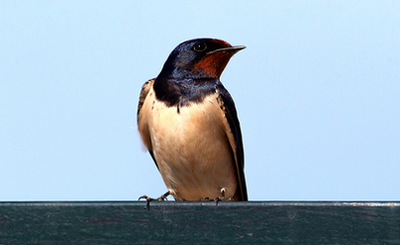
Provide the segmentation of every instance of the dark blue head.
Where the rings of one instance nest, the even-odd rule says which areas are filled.
[[[178,45],[171,53],[166,61],[162,70],[159,75],[160,78],[169,79],[178,79],[176,80],[192,78],[194,79],[199,78],[219,78],[230,59],[234,54],[246,46],[232,46],[228,43],[222,40],[206,38],[202,38],[200,39],[194,39],[186,41]]]
[[[228,43],[224,41],[216,39],[203,38],[201,39],[195,39],[186,41],[180,44],[172,51],[155,81],[153,86],[157,99],[166,102],[168,106],[178,105],[178,113],[179,111],[179,106],[184,106],[192,102],[200,102],[208,94],[215,92],[220,83],[219,78],[230,59],[234,54],[245,47],[243,46],[232,46]]]

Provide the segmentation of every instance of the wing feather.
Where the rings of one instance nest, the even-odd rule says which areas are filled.
[[[137,114],[137,122],[139,131],[143,141],[151,156],[154,162],[158,169],[158,165],[154,156],[152,148],[150,133],[146,122],[142,122],[144,119],[141,114],[141,111],[146,100],[147,96],[149,92],[153,86],[155,79],[150,79],[143,84],[140,95],[139,100]]]
[[[246,201],[248,200],[246,184],[244,173],[244,154],[242,138],[240,126],[234,102],[231,96],[227,90],[221,85],[216,89],[219,94],[220,101],[219,102],[221,108],[224,112],[230,128],[230,132],[227,132],[227,134],[233,134],[234,142],[231,142],[232,151],[234,155],[236,172],[238,184],[238,188],[237,192],[234,196],[239,196],[239,201]]]

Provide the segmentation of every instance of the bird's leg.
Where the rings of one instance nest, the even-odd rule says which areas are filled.
[[[217,204],[217,206],[220,201],[224,201],[225,199],[225,195],[226,191],[225,188],[222,188],[221,191],[221,197],[217,197],[216,196],[215,201]]]
[[[138,198],[140,199],[137,200],[146,199],[146,207],[149,208],[150,202],[153,201],[167,201],[167,196],[171,195],[170,194],[170,191],[167,191],[166,193],[162,195],[158,198],[154,198],[156,199],[146,196],[148,195],[144,195]]]

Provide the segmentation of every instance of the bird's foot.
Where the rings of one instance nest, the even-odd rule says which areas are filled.
[[[162,195],[158,198],[153,198],[149,197],[146,195],[140,196],[138,200],[145,199],[146,199],[146,206],[148,210],[149,208],[150,202],[153,201],[168,201],[167,197],[171,194],[170,193],[168,190],[166,193]]]
[[[234,199],[232,198],[226,198],[225,196],[226,190],[227,189],[223,188],[221,190],[221,196],[219,197],[214,198],[216,199],[212,199],[208,197],[205,198],[204,201],[215,201],[217,206],[220,201],[234,201]]]

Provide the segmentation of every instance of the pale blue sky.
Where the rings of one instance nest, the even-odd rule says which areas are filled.
[[[235,100],[241,122],[245,148],[245,169],[250,200],[400,200],[400,1],[319,1],[144,1],[140,3],[129,1],[0,1],[0,201],[67,200],[135,200],[142,194],[158,196],[167,190],[150,156],[143,150],[136,127],[137,102],[141,86],[148,79],[157,76],[166,58],[176,45],[185,40],[198,37],[211,37],[223,39],[234,45],[246,45],[247,49],[235,54],[221,78]]]

